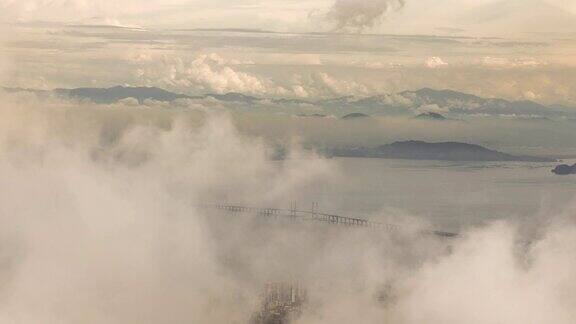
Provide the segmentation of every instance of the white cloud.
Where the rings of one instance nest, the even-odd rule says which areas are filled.
[[[436,68],[450,65],[447,63],[440,57],[434,56],[436,57],[432,57],[428,58],[425,62],[425,65],[430,68]]]
[[[318,73],[314,75],[315,82],[322,87],[324,87],[334,94],[340,95],[345,94],[367,94],[371,92],[368,86],[351,80],[350,81],[341,79],[335,78],[326,73]]]
[[[157,60],[144,54],[135,58],[134,62],[140,65],[136,72],[139,82],[152,85],[159,85],[180,90],[186,92],[214,92],[218,93],[237,92],[252,94],[265,94],[270,92],[271,83],[259,76],[246,72],[240,71],[234,67],[243,63],[236,60],[228,60],[216,54],[202,54],[192,58],[167,57]]]
[[[441,107],[435,104],[430,104],[432,105],[425,105],[418,107],[415,111],[417,114],[434,112],[432,113],[448,113],[451,109],[447,106],[445,106]]]
[[[363,68],[368,69],[393,69],[402,68],[404,64],[393,62],[387,62],[371,60],[353,60],[349,62],[345,62],[342,64],[346,65]]]
[[[300,74],[293,75],[289,82],[290,82],[288,88],[292,89],[290,95],[301,97],[308,97],[312,98],[323,97],[329,97],[349,95],[369,95],[375,91],[367,84],[353,80],[339,78],[325,72],[317,72],[304,75]]]
[[[202,54],[188,58],[177,56],[163,56],[159,57],[146,52],[129,55],[128,61],[136,66],[135,83],[140,84],[164,87],[186,93],[220,93],[237,92],[250,95],[310,98],[338,96],[343,95],[368,95],[374,93],[374,89],[365,83],[349,79],[338,78],[326,72],[314,72],[306,74],[294,74],[282,79],[273,79],[246,70],[246,66],[254,65],[254,61],[242,61],[234,59],[229,59],[215,53],[207,54]]]
[[[494,68],[518,68],[527,67],[525,68],[533,67],[537,67],[547,65],[547,62],[531,57],[508,58],[500,57],[496,57],[486,56],[481,59],[480,62],[483,66]]]

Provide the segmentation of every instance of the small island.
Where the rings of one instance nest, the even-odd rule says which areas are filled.
[[[572,165],[562,164],[557,166],[551,171],[557,175],[565,175],[576,174],[576,164]]]
[[[356,119],[368,118],[371,116],[361,113],[350,113],[340,118],[345,120]]]
[[[448,120],[448,118],[447,118],[441,114],[433,112],[424,112],[426,113],[422,113],[414,117],[416,119],[422,120],[426,120],[441,121]]]
[[[462,161],[515,161],[538,162],[557,162],[557,159],[542,157],[513,155],[489,149],[479,145],[456,142],[445,142],[433,143],[412,140],[410,141],[402,141],[376,147],[354,147],[334,149],[331,154],[336,157],[360,157],[371,158],[394,159],[423,160]]]

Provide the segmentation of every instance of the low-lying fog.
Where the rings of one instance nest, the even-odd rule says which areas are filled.
[[[379,119],[364,122],[272,116],[261,117],[215,112],[137,108],[116,109],[69,104],[59,105],[1,96],[0,111],[0,323],[245,323],[255,309],[264,283],[276,280],[299,281],[309,288],[310,302],[298,323],[493,324],[574,323],[576,319],[576,231],[573,202],[565,198],[562,208],[543,209],[526,217],[499,217],[480,226],[461,226],[461,237],[450,242],[452,249],[445,249],[446,241],[410,234],[437,224],[420,210],[376,203],[367,216],[400,225],[407,231],[391,235],[383,232],[318,226],[260,224],[253,219],[219,215],[197,207],[199,203],[224,202],[267,207],[286,207],[310,192],[334,192],[335,185],[351,195],[361,187],[356,176],[342,160],[325,159],[299,147],[308,143],[376,145],[403,138],[467,140],[520,150],[527,145],[530,150],[558,143],[558,150],[569,146],[571,128],[523,124],[508,121],[419,125],[414,121]],[[355,204],[379,198],[360,195],[343,197],[327,194],[318,198],[323,208],[345,207],[342,202],[353,199]],[[377,182],[388,195],[404,185],[385,167]],[[274,141],[294,143],[286,160],[270,162]],[[464,180],[462,190],[452,190],[455,199],[494,199],[493,195],[466,189]],[[394,298],[384,305],[375,298],[383,286],[392,285]],[[416,183],[418,175],[399,168],[409,181]],[[429,193],[413,192],[414,205]],[[424,181],[439,180],[443,176],[423,177]],[[312,203],[317,197],[309,197],[302,204]],[[480,169],[473,177],[482,178]]]

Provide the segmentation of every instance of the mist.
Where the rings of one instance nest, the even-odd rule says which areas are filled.
[[[347,146],[375,147],[397,141],[420,140],[432,142],[455,141],[481,145],[493,149],[513,154],[569,157],[576,155],[576,147],[572,139],[576,134],[573,119],[553,120],[528,116],[488,116],[480,115],[458,116],[442,122],[416,119],[408,112],[401,116],[387,115],[377,109],[361,112],[369,114],[370,118],[347,120],[339,118],[350,111],[336,106],[321,110],[313,106],[293,107],[259,105],[251,107],[229,103],[224,104],[208,100],[186,100],[167,103],[148,100],[141,105],[130,99],[105,105],[82,101],[69,100],[25,92],[5,93],[5,100],[11,100],[17,105],[41,106],[50,111],[75,111],[74,117],[82,123],[98,124],[101,129],[97,139],[101,145],[115,143],[126,130],[139,126],[153,126],[163,130],[170,129],[174,120],[183,120],[193,128],[198,128],[204,123],[208,112],[225,116],[238,132],[249,138],[257,138],[267,155],[276,148],[281,147],[289,150],[291,146],[296,145],[321,155],[331,148]],[[78,134],[70,134],[73,138],[92,136],[76,129]],[[58,128],[58,132],[66,132],[78,126],[69,125],[65,128]]]
[[[144,107],[112,110],[71,103],[56,105],[34,101],[29,98],[2,95],[0,106],[0,178],[3,189],[0,198],[0,310],[1,323],[245,323],[259,306],[263,286],[270,281],[292,281],[302,283],[309,291],[309,303],[296,323],[445,323],[573,323],[576,317],[576,287],[574,283],[576,248],[573,206],[568,206],[565,213],[520,222],[502,221],[484,226],[463,228],[460,238],[447,241],[415,234],[431,225],[416,215],[378,213],[379,220],[401,225],[402,231],[394,233],[306,224],[265,222],[249,215],[227,215],[198,207],[204,203],[233,203],[251,206],[286,208],[292,201],[311,202],[302,192],[310,183],[341,184],[346,177],[335,163],[301,147],[295,139],[285,160],[272,162],[267,132],[249,131],[246,121],[223,110],[157,110]],[[384,289],[389,296],[385,303],[377,298]]]

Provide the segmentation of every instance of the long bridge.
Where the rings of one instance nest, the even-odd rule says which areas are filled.
[[[358,218],[347,217],[340,215],[317,212],[317,204],[314,204],[312,210],[298,210],[293,203],[290,209],[268,208],[243,206],[239,205],[217,204],[204,204],[199,206],[200,208],[219,210],[235,214],[252,214],[269,218],[293,221],[315,222],[333,225],[337,225],[353,227],[358,227],[373,228],[391,232],[396,232],[401,230],[400,226]],[[420,230],[419,234],[433,235],[445,238],[455,238],[459,234],[450,232],[433,230]]]
[[[353,228],[368,228],[390,232],[401,232],[402,228],[396,225],[364,219],[320,212],[318,210],[318,204],[314,203],[311,210],[298,210],[295,203],[292,203],[290,209],[252,207],[239,205],[223,204],[209,204],[197,205],[198,208],[221,211],[234,215],[242,214],[253,215],[276,221],[299,222],[311,222]],[[262,293],[261,304],[250,319],[249,324],[286,324],[291,323],[302,314],[304,306],[307,302],[307,290],[297,283],[285,282],[268,282]],[[426,230],[420,230],[416,234],[435,237],[448,240],[458,237],[458,234],[444,231]],[[381,298],[386,298],[391,292],[384,292]]]
[[[196,205],[196,207],[204,209],[222,211],[229,214],[236,215],[240,214],[253,215],[276,221],[299,222],[309,222],[353,228],[368,228],[390,232],[401,232],[402,228],[396,225],[364,219],[320,212],[318,210],[318,204],[314,203],[311,210],[298,210],[293,202],[289,209],[255,207],[227,204],[208,204]],[[261,304],[250,319],[249,324],[286,324],[291,323],[302,314],[304,306],[307,302],[307,290],[298,283],[284,282],[268,282],[261,296]],[[445,231],[427,230],[419,230],[416,234],[435,237],[448,240],[458,237],[459,234]],[[386,298],[391,292],[385,291],[381,298]]]

